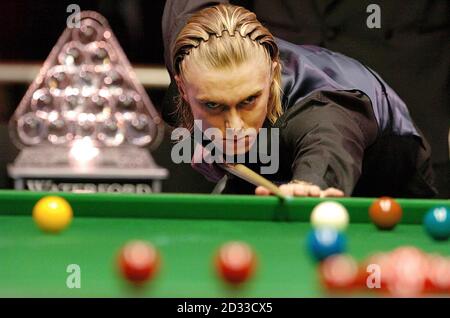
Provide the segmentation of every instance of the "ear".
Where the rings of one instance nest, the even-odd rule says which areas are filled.
[[[278,65],[279,64],[275,61],[273,61],[271,67],[271,82],[272,82],[274,77],[275,71]]]
[[[275,61],[273,61],[272,64],[272,73],[274,73],[276,68],[278,65],[279,64]]]
[[[185,87],[183,82],[180,76],[179,75],[175,75],[175,78],[178,89],[179,92],[181,97],[186,101],[187,101],[187,97]]]

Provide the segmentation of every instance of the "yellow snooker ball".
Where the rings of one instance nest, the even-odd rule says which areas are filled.
[[[66,228],[71,222],[73,216],[73,212],[71,207],[69,203],[64,199],[60,197],[54,196],[46,196],[39,200],[36,204],[33,209],[33,218],[38,227],[42,230],[46,232],[50,232],[55,233],[59,232]]]

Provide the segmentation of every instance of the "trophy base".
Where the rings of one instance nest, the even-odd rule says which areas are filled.
[[[168,173],[167,169],[159,167],[155,162],[147,150],[133,146],[127,146],[111,148],[94,148],[97,152],[92,156],[91,149],[84,154],[81,149],[74,153],[72,147],[36,146],[23,149],[12,165],[8,165],[8,174],[14,181],[14,188],[18,190],[93,193],[99,192],[116,193],[151,193],[162,192],[162,181],[168,178]]]

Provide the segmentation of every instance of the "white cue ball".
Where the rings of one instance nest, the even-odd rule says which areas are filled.
[[[344,231],[347,227],[349,222],[349,217],[347,209],[341,204],[337,202],[331,201],[327,201],[316,205],[312,211],[310,220],[313,227],[315,228],[326,227],[330,227],[336,229],[340,231]]]

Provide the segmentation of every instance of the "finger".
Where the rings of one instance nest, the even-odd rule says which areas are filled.
[[[295,196],[307,196],[308,194],[308,192],[305,185],[295,184],[294,185],[294,190],[293,191]]]
[[[294,184],[284,184],[279,187],[279,188],[281,192],[285,195],[290,196],[294,196]]]
[[[329,192],[330,196],[341,197],[345,195],[344,192],[338,189],[334,188],[328,188],[327,191]]]
[[[308,187],[309,196],[314,197],[319,197],[321,195],[321,191],[320,187],[319,187],[315,185],[312,185]]]
[[[339,190],[335,188],[329,188],[323,191],[322,190],[320,197],[343,197],[344,195],[343,191]]]
[[[269,190],[266,188],[262,186],[258,186],[255,190],[255,194],[258,195],[266,196],[271,194]]]
[[[330,188],[329,190],[332,195],[336,197],[341,197],[345,196],[345,195],[344,191],[342,191],[338,189],[334,188]]]

